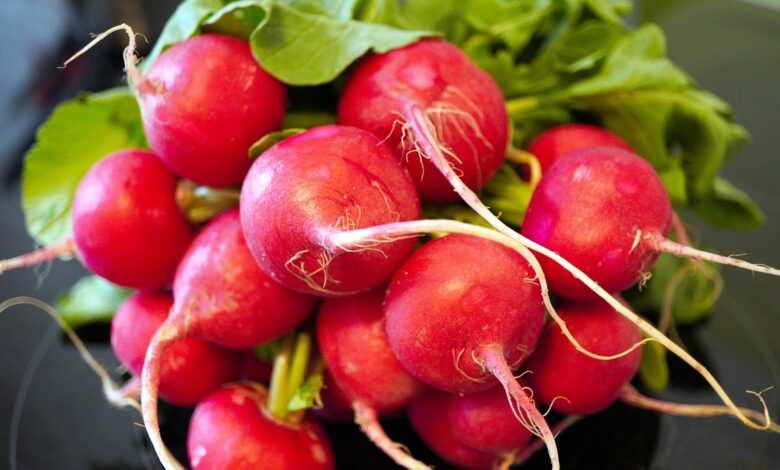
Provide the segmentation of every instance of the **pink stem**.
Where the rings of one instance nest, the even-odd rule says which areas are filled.
[[[164,352],[171,343],[183,335],[183,331],[178,324],[168,320],[161,326],[151,341],[146,354],[142,373],[141,396],[141,403],[143,420],[149,437],[160,461],[166,470],[184,470],[184,468],[169,451],[162,438],[158,420],[158,394],[162,356]]]
[[[558,452],[555,438],[544,417],[536,407],[532,400],[516,380],[512,371],[507,364],[501,348],[495,344],[482,348],[481,357],[484,361],[487,368],[503,386],[510,401],[510,405],[516,418],[533,434],[541,438],[546,446],[551,460],[553,470],[559,470],[560,466]]]
[[[768,266],[751,263],[731,257],[711,253],[678,243],[660,236],[649,236],[648,240],[653,248],[658,251],[673,254],[677,256],[691,258],[735,267],[747,270],[776,276],[780,276],[780,270]]]
[[[355,421],[367,437],[381,450],[397,464],[401,467],[411,470],[431,470],[431,467],[413,458],[403,446],[393,441],[384,431],[374,408],[361,401],[357,401],[353,403],[353,407],[355,414]]]
[[[730,408],[721,405],[701,404],[691,404],[677,403],[660,400],[643,395],[632,386],[629,383],[622,388],[619,398],[625,403],[635,407],[645,409],[676,416],[700,417],[730,416],[734,417],[734,413]],[[774,423],[766,418],[764,414],[745,408],[740,408],[741,412],[749,416],[758,423],[764,421],[767,426],[767,430],[780,433],[780,425]]]
[[[38,249],[29,253],[5,260],[0,261],[0,273],[14,269],[34,266],[44,262],[50,261],[59,257],[72,256],[75,252],[75,243],[71,238],[58,244]]]

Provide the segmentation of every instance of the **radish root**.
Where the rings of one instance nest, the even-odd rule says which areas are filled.
[[[513,455],[513,460],[507,463],[505,468],[508,468],[513,465],[521,465],[527,461],[537,452],[543,448],[544,442],[540,440],[536,440],[532,442],[521,451]],[[584,417],[577,415],[570,415],[565,417],[554,426],[553,427],[553,433],[556,437],[561,433],[582,419]]]
[[[136,398],[137,394],[136,385],[133,378],[122,388],[116,385],[107,371],[95,358],[89,351],[84,343],[70,326],[63,320],[54,307],[36,298],[25,296],[21,296],[12,298],[0,303],[0,314],[17,305],[28,305],[38,308],[55,320],[77,350],[82,359],[94,372],[100,378],[104,395],[110,404],[119,408],[129,406],[140,411],[141,407]]]
[[[0,260],[0,274],[6,271],[21,268],[35,266],[58,258],[71,257],[76,254],[76,250],[75,243],[71,238],[61,243],[35,250],[29,253],[5,260]]]
[[[184,468],[169,451],[162,438],[158,420],[158,398],[162,355],[169,345],[181,337],[183,333],[178,323],[166,321],[157,331],[150,344],[147,351],[142,372],[141,395],[141,409],[144,423],[148,436],[161,463],[166,470],[184,470]]]
[[[431,467],[413,458],[405,447],[391,440],[384,431],[374,408],[360,401],[355,401],[353,406],[355,421],[367,437],[381,450],[397,464],[401,467],[411,470],[431,470]]]
[[[138,36],[130,26],[125,23],[122,23],[94,36],[92,40],[63,63],[62,68],[66,68],[71,63],[91,49],[108,36],[118,31],[125,31],[128,37],[128,43],[123,52],[123,59],[126,73],[128,77],[128,81],[131,86],[142,92],[162,93],[161,85],[153,83],[150,79],[145,78],[137,66],[140,60],[136,54],[136,37]]]
[[[698,404],[687,404],[670,402],[657,399],[643,395],[632,386],[628,384],[622,388],[620,395],[620,400],[627,404],[635,407],[677,416],[700,417],[730,416],[736,417],[731,409],[722,405]],[[758,422],[764,421],[767,425],[766,430],[771,431],[776,433],[780,433],[780,425],[771,421],[766,419],[766,415],[759,413],[754,410],[740,407],[740,411],[755,421]],[[764,404],[763,393],[771,389],[771,387],[758,392],[748,391],[746,392],[757,396],[760,401]]]
[[[578,268],[555,252],[523,236],[505,224],[484,205],[476,194],[461,181],[450,167],[430,130],[432,125],[419,106],[409,105],[405,111],[405,116],[424,153],[451,184],[462,200],[496,229],[516,242],[516,249],[528,260],[538,277],[544,302],[549,314],[559,326],[562,332],[577,350],[590,357],[603,360],[615,359],[626,355],[650,341],[656,341],[660,343],[698,372],[710,385],[723,402],[746,426],[756,429],[767,429],[770,425],[768,409],[762,402],[766,423],[756,422],[738,408],[717,380],[708,369],[686,351],[667,337],[651,324],[639,316],[609,293]],[[648,337],[622,353],[611,356],[605,356],[594,354],[582,346],[571,333],[550,302],[546,280],[537,259],[529,249],[549,258],[558,264],[587,286],[622,315],[637,325]]]
[[[780,276],[780,269],[773,268],[765,265],[752,263],[735,258],[731,256],[725,256],[700,250],[665,238],[654,234],[646,234],[644,237],[655,251],[673,254],[677,256],[691,258],[736,267],[742,269],[776,276]]]
[[[510,403],[510,407],[516,419],[530,432],[541,439],[547,448],[553,470],[560,470],[560,465],[555,438],[545,419],[536,407],[531,396],[526,391],[517,381],[508,365],[501,349],[496,346],[487,346],[482,351],[482,356],[488,369],[502,385]]]

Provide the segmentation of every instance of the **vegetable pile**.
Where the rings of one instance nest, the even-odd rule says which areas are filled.
[[[130,36],[124,56],[129,86],[76,98],[59,106],[41,129],[25,163],[23,197],[29,233],[43,248],[0,263],[0,272],[61,257],[76,257],[92,272],[60,300],[58,318],[101,379],[110,402],[138,407],[155,450],[166,470],[184,468],[168,450],[158,427],[158,400],[195,408],[186,445],[192,469],[332,469],[338,464],[320,420],[353,420],[379,449],[404,469],[430,468],[384,432],[380,419],[406,411],[412,427],[435,453],[458,468],[509,468],[546,446],[553,470],[560,467],[555,435],[584,416],[600,412],[618,400],[657,411],[690,416],[731,415],[753,429],[777,431],[758,392],[762,411],[737,407],[712,374],[672,335],[675,325],[707,317],[723,286],[713,262],[778,276],[779,270],[703,251],[692,245],[677,211],[718,227],[742,230],[759,228],[764,215],[746,194],[718,176],[723,163],[747,137],[724,102],[700,88],[666,57],[663,34],[652,24],[632,30],[622,22],[629,2],[610,0],[339,0],[186,0],[177,8],[150,54],[139,63],[132,27],[121,24],[96,37],[68,63],[116,31]],[[724,405],[673,404],[646,397],[629,383],[635,378],[649,392],[662,392],[668,380],[667,349],[702,375]],[[112,318],[111,345],[132,379],[118,388],[72,334],[71,327]],[[0,311],[26,301],[58,315],[42,302],[22,297],[2,303]]]

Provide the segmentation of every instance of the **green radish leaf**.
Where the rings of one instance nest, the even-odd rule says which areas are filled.
[[[599,18],[604,21],[616,24],[622,24],[622,17],[631,11],[632,5],[631,0],[585,0],[586,6]]]
[[[465,24],[462,20],[460,10],[463,0],[359,0],[355,8],[353,18],[359,21],[382,24],[406,30],[435,31],[451,40],[461,36],[458,32],[463,30]]]
[[[63,241],[71,236],[71,204],[78,185],[83,176],[93,164],[108,154],[121,149],[146,146],[140,118],[140,113],[135,98],[128,89],[124,88],[85,96],[67,101],[58,106],[38,131],[35,143],[26,155],[22,183],[22,202],[29,234],[41,245],[52,245]]]
[[[648,342],[642,348],[642,356],[640,364],[639,375],[642,384],[649,390],[655,393],[659,393],[665,390],[669,383],[669,371],[666,356],[666,350],[663,346],[656,342]]]
[[[251,34],[258,25],[263,22],[266,17],[268,8],[268,2],[263,0],[234,0],[209,15],[201,21],[200,27],[204,32],[223,34],[239,37],[243,39],[248,39]],[[193,33],[197,32],[197,27]]]
[[[322,371],[309,375],[303,385],[294,392],[288,403],[288,411],[294,412],[311,408],[318,408],[322,407],[322,402],[320,394],[324,383]]]
[[[716,177],[711,196],[694,204],[692,208],[695,213],[706,222],[715,227],[736,230],[755,230],[761,227],[766,219],[763,212],[750,198],[747,194],[740,190],[724,179]]]
[[[66,292],[59,297],[56,302],[56,309],[66,323],[74,329],[87,324],[106,322],[110,321],[116,311],[121,304],[131,294],[131,290],[117,286],[97,276],[89,276],[81,279]]]
[[[465,19],[469,24],[481,33],[500,40],[507,46],[510,51],[517,51],[526,46],[538,28],[539,23],[548,15],[552,7],[552,0],[467,0],[461,8]]]
[[[412,43],[423,37],[436,34],[431,32],[417,31],[406,31],[381,25],[350,20],[342,20],[301,11],[279,3],[275,3],[269,16],[251,35],[250,42],[254,55],[263,68],[280,80],[291,85],[314,85],[330,82],[343,72],[349,65],[369,51],[381,53]]]
[[[711,314],[720,294],[720,290],[723,282],[720,274],[716,267],[708,263],[702,263],[668,254],[661,254],[655,264],[652,271],[652,276],[641,291],[634,291],[630,297],[632,306],[639,310],[656,312],[660,314],[664,308],[665,303],[670,302],[669,306],[675,324],[692,324],[704,320]]]
[[[199,33],[202,23],[211,15],[217,12],[228,4],[229,0],[185,0],[178,7],[166,23],[155,45],[150,53],[141,64],[142,71],[146,69],[155,61],[158,56],[168,48]]]
[[[305,131],[305,129],[299,128],[292,128],[286,129],[269,133],[262,137],[249,148],[249,156],[252,160],[258,157],[272,146],[288,137],[299,134]]]

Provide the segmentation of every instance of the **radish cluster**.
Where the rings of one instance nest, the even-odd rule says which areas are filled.
[[[554,427],[547,423],[546,410],[572,416],[595,414],[632,393],[628,385],[638,370],[643,335],[662,341],[652,326],[631,312],[616,295],[641,281],[661,251],[721,260],[666,239],[673,214],[668,195],[654,169],[618,137],[597,127],[571,124],[542,133],[530,146],[543,171],[521,228],[509,228],[486,209],[476,195],[503,163],[510,135],[504,100],[496,83],[453,44],[430,39],[361,60],[350,73],[338,105],[338,124],[313,128],[278,142],[253,162],[247,156],[252,143],[282,126],[287,88],[257,64],[245,40],[210,33],[188,39],[163,52],[145,74],[129,68],[151,150],[129,149],[106,156],[90,170],[79,185],[73,207],[73,250],[91,271],[115,283],[139,290],[116,311],[110,341],[126,371],[140,379],[144,424],[166,469],[183,468],[169,453],[159,432],[157,399],[194,408],[187,444],[191,469],[283,468],[332,470],[336,464],[321,420],[353,419],[382,451],[404,468],[428,468],[385,434],[379,419],[405,411],[419,437],[443,459],[460,468],[485,469],[508,464],[543,441],[555,469],[559,467]],[[179,180],[240,190],[240,203],[202,224],[189,222],[176,201]],[[498,230],[446,220],[421,220],[421,203],[452,202],[460,197]],[[325,383],[312,413],[294,405],[295,394],[318,376]],[[276,346],[271,358],[259,359],[255,347]],[[562,300],[555,309],[550,293]]]

